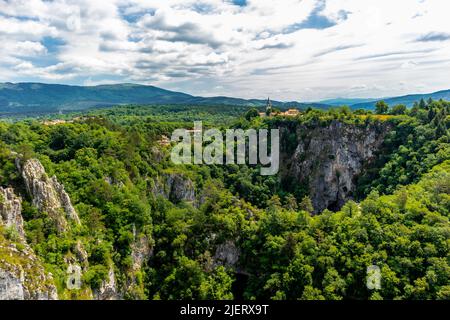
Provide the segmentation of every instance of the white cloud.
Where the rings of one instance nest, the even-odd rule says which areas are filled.
[[[405,0],[343,0],[339,1],[311,0],[248,0],[246,6],[233,5],[232,1],[212,0],[85,0],[81,1],[63,0],[48,1],[38,0],[0,1],[0,46],[2,81],[25,81],[29,79],[84,84],[132,81],[163,86],[170,89],[180,88],[194,94],[224,94],[251,98],[268,96],[284,100],[314,100],[338,96],[386,96],[426,90],[431,91],[449,87],[448,76],[450,69],[450,42],[447,38],[450,22],[447,17],[448,3],[438,0],[417,1]]]
[[[403,62],[400,67],[404,69],[410,69],[414,68],[418,65],[415,61],[409,60],[404,62]]]
[[[47,53],[47,51],[46,47],[39,42],[27,41],[23,41],[21,42],[15,42],[11,44],[11,46],[10,50],[12,55],[23,56],[32,56],[41,55]],[[7,46],[10,44],[6,45]]]

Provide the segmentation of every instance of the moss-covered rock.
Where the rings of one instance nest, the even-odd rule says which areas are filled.
[[[4,234],[5,232],[5,227],[0,227],[0,300],[25,300],[29,299],[38,300],[54,300],[58,298],[56,288],[53,281],[52,275],[46,272],[41,262],[36,256],[31,248],[22,242],[16,243],[7,239]]]

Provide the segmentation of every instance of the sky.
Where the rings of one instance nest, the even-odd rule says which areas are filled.
[[[271,98],[284,101],[315,101],[338,97],[351,98],[385,97],[413,93],[426,93],[450,88],[450,2],[445,0],[181,0],[0,0],[0,82],[36,82],[90,85],[113,83],[136,83],[152,85],[196,95],[209,96],[223,95],[246,98]]]

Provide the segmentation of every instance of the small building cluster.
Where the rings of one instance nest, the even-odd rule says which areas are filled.
[[[300,112],[299,110],[295,108],[291,108],[286,111],[282,112],[281,111],[275,112],[273,110],[272,104],[270,100],[270,98],[267,99],[266,107],[266,111],[264,112],[259,112],[260,117],[282,116],[290,117],[294,117],[300,114]]]

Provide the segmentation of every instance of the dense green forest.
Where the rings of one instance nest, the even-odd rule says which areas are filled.
[[[450,299],[450,102],[429,100],[408,109],[403,106],[377,106],[376,113],[342,107],[325,111],[305,109],[296,118],[279,116],[260,118],[255,110],[246,108],[159,106],[123,106],[64,116],[60,123],[35,119],[0,122],[0,186],[11,186],[21,194],[26,238],[55,280],[60,299],[82,299],[101,286],[112,265],[122,298],[135,299]],[[170,145],[161,144],[161,136],[169,136],[174,129],[182,127],[191,128],[194,120],[203,120],[206,126],[242,128],[275,128],[281,125],[306,128],[326,127],[334,121],[362,127],[383,122],[389,129],[381,147],[356,181],[357,194],[336,212],[326,210],[314,215],[307,187],[301,186],[294,190],[277,176],[261,177],[257,166],[243,165],[218,166],[194,165],[175,166],[169,159]],[[22,161],[38,158],[49,176],[55,175],[63,184],[81,220],[81,224],[72,226],[69,232],[59,234],[48,215],[35,209],[14,163],[19,154]],[[82,276],[83,290],[69,290],[65,284],[67,264],[80,242],[86,248],[88,266]],[[159,192],[158,181],[164,177],[182,180],[184,188],[189,180],[195,193],[195,200]],[[133,248],[144,237],[151,249],[141,268],[134,267]],[[381,289],[371,291],[366,285],[367,269],[372,264],[381,269]],[[238,261],[220,263],[217,249],[236,253]],[[283,148],[294,149],[298,137],[282,137]],[[14,234],[3,228],[4,238],[15,241]]]

